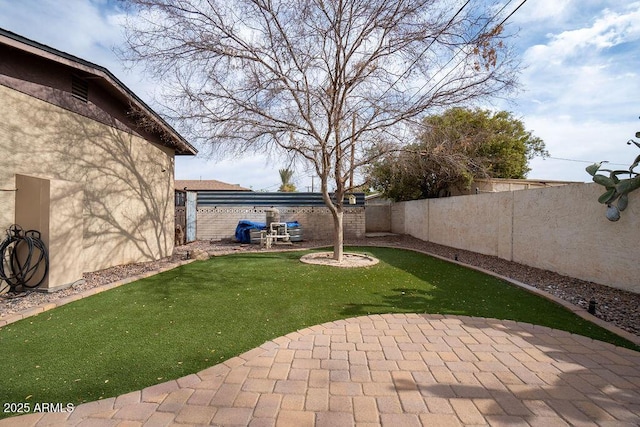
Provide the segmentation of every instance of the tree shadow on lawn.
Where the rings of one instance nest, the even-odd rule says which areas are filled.
[[[478,348],[478,352],[500,353],[502,366],[498,368],[472,368],[472,372],[450,373],[451,382],[435,381],[431,373],[415,373],[412,380],[397,379],[392,385],[401,400],[404,394],[418,391],[422,396],[449,399],[482,399],[483,413],[507,416],[514,422],[518,419],[538,421],[537,408],[546,409],[574,423],[587,422],[591,410],[593,419],[611,421],[611,413],[619,420],[629,420],[635,415],[627,409],[638,397],[638,387],[624,378],[634,366],[617,363],[609,345],[595,342],[592,347],[600,349],[598,354],[585,353],[589,350],[588,340],[565,333],[520,323],[508,322],[508,330],[495,329],[491,320],[461,317],[459,328],[469,332],[480,331],[492,338],[496,346],[517,343],[537,354],[538,360],[531,358],[531,370],[523,361],[529,354],[517,349],[522,360],[516,359],[511,353],[494,348],[489,350]],[[352,301],[346,292],[341,299],[340,317],[356,317],[364,315],[401,312],[443,314],[492,318],[512,319],[533,324],[568,325],[570,330],[579,319],[561,306],[488,275],[413,252],[378,248],[361,248],[360,252],[368,253],[380,259],[382,265],[361,269],[340,270],[338,277],[348,285],[366,289],[366,293],[354,293]],[[267,272],[250,265],[257,259],[277,262],[288,261],[278,270],[285,274],[289,271],[299,278],[302,271],[314,274],[337,270],[327,266],[304,266],[297,262],[304,252],[235,254],[230,259],[233,265],[246,264],[248,285]],[[198,282],[225,273],[227,264],[209,260],[202,263],[181,286],[187,286],[190,280],[205,290],[208,286]],[[426,336],[435,345],[445,343],[443,336]],[[326,287],[323,291],[347,292],[336,284],[334,288]],[[312,304],[327,303],[315,295]],[[607,364],[605,369],[592,370],[598,367],[597,362]],[[181,279],[180,271],[175,271],[175,279]],[[414,286],[401,286],[406,282],[413,282]],[[576,350],[576,343],[583,345],[582,350]],[[442,369],[448,368],[443,361]],[[488,344],[478,341],[478,345]]]
[[[330,266],[307,265],[300,262],[300,257],[310,251],[236,253],[220,258],[214,257],[208,261],[201,261],[188,267],[188,278],[182,275],[182,269],[175,270],[166,286],[194,286],[203,291],[207,290],[212,280],[223,286],[236,281],[238,273],[242,275],[242,285],[249,284],[263,285],[279,277],[296,277],[300,282],[300,287],[293,287],[286,293],[289,298],[304,298],[309,295],[319,299],[315,303],[339,304],[341,317],[353,317],[371,314],[405,312],[461,315],[514,320],[561,329],[626,346],[630,343],[590,322],[575,315],[560,305],[487,274],[417,252],[398,248],[356,247],[345,247],[346,251],[364,253],[378,258],[382,264],[364,268],[340,269]],[[302,291],[310,282],[313,287],[324,286],[322,293]],[[175,291],[162,286],[154,291],[162,294]],[[320,282],[328,280],[335,281],[329,284]]]
[[[583,322],[583,327],[596,326],[552,302],[488,275],[414,252],[379,248],[348,248],[371,254],[381,260],[381,264],[370,268],[341,270],[338,275],[342,283],[323,288],[323,292],[341,292],[339,317],[356,317],[365,315],[403,312],[459,315],[458,325],[447,330],[436,331],[450,336],[424,335],[433,348],[424,347],[427,352],[447,351],[451,355],[456,354],[456,332],[474,337],[476,333],[491,339],[491,344],[478,338],[475,345],[468,345],[471,357],[483,352],[485,356],[467,365],[468,371],[460,371],[443,360],[439,367],[429,363],[429,371],[413,372],[409,379],[396,378],[389,384],[402,402],[406,395],[409,403],[417,391],[424,399],[433,398],[464,400],[481,405],[485,420],[518,424],[522,420],[534,423],[543,421],[556,422],[585,423],[594,421],[631,421],[636,415],[632,407],[638,398],[638,385],[626,379],[624,375],[638,375],[634,365],[616,358],[620,349],[568,333],[532,325],[547,325],[556,329],[574,329],[575,325]],[[297,262],[301,252],[259,255],[277,261],[288,260],[294,275],[304,271],[320,274],[338,271],[328,266],[300,266]],[[255,254],[234,255],[234,262],[252,263]],[[438,370],[447,371],[449,380],[435,379]],[[483,364],[488,354],[495,355],[494,363]],[[326,303],[333,295],[326,295],[326,299],[314,299],[315,304]],[[516,322],[496,322],[494,318],[518,320]],[[351,294],[349,287],[366,290]],[[437,348],[446,344],[450,350]],[[283,266],[282,272],[290,268]]]
[[[442,307],[442,301],[438,300],[437,292],[433,290],[429,290],[413,288],[394,288],[391,295],[387,293],[373,293],[379,296],[381,303],[377,304],[369,303],[352,303],[345,306],[341,313],[347,317],[356,317],[373,314],[382,314],[398,312],[407,313],[457,314],[460,315],[468,315],[467,310]]]

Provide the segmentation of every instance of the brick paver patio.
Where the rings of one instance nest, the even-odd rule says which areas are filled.
[[[156,426],[179,425],[264,426],[460,426],[640,426],[640,353],[565,332],[528,324],[490,319],[436,315],[394,314],[360,317],[318,325],[278,338],[242,355],[193,375],[114,398],[80,405],[71,413],[39,413],[2,420],[0,426],[76,425],[81,426]]]

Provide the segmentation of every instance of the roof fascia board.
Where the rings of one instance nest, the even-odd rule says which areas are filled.
[[[180,154],[191,155],[197,154],[198,150],[189,143],[172,127],[123,83],[106,68],[69,54],[39,43],[9,31],[0,28],[0,42],[17,49],[70,67],[93,75],[102,79],[127,99],[130,103],[150,117],[160,128],[174,139],[182,149]]]

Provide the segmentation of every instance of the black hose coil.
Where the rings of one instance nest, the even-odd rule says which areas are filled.
[[[44,243],[41,239],[41,235],[39,231],[33,230],[24,231],[19,225],[14,224],[7,231],[7,236],[0,244],[0,281],[4,281],[8,284],[10,292],[14,292],[19,288],[25,288],[32,289],[36,288],[42,284],[47,276],[49,265],[49,259],[47,249]],[[0,286],[0,291],[4,290]]]

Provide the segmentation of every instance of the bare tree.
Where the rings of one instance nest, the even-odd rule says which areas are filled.
[[[332,213],[335,227],[334,258],[341,262],[343,253],[343,198],[352,189],[354,173],[380,156],[393,150],[410,135],[408,124],[419,120],[425,113],[503,93],[513,88],[516,66],[504,41],[505,37],[491,6],[484,2],[482,11],[455,0],[301,0],[296,2],[276,0],[130,0],[126,58],[144,63],[148,71],[165,83],[165,102],[178,126],[192,138],[202,138],[201,145],[211,144],[240,152],[255,150],[262,152],[273,147],[285,150],[290,156],[307,162],[319,177],[324,201]]]

